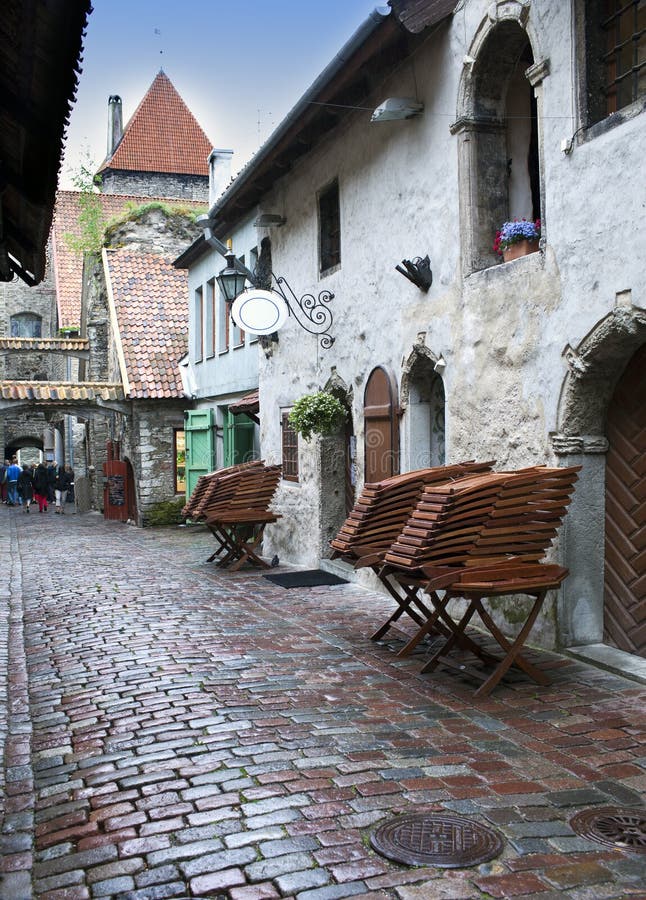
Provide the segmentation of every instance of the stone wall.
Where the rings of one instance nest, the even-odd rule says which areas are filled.
[[[114,170],[106,169],[101,173],[102,177],[101,192],[108,194],[119,194],[140,196],[174,198],[195,201],[203,201],[208,206],[209,191],[208,176],[200,176],[176,174]]]
[[[132,429],[124,442],[124,457],[129,458],[136,472],[138,525],[146,525],[149,511],[158,503],[176,499],[174,475],[174,429],[183,429],[185,424],[183,413],[185,403],[181,400],[144,403],[140,401],[133,405]]]

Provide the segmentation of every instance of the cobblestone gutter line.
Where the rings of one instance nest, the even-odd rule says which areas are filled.
[[[0,586],[0,824],[4,817],[5,795],[5,777],[4,754],[8,723],[8,698],[7,694],[8,674],[8,642],[9,616],[11,600],[11,591],[10,580],[0,579]],[[10,560],[11,535],[9,530],[2,530],[0,534],[0,560]],[[6,572],[7,567],[3,566]]]
[[[4,694],[0,708],[0,739],[3,744],[3,761],[1,774],[4,805],[0,838],[0,897],[14,900],[30,900],[32,879],[34,808],[33,774],[30,757],[32,728],[30,717],[24,635],[22,588],[23,567],[18,544],[15,524],[12,517],[5,535],[2,559],[8,561],[9,583],[1,590],[2,612],[0,622],[0,673],[8,673],[2,689]]]

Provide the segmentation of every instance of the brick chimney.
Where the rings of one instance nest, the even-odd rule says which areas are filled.
[[[213,149],[208,159],[209,169],[209,207],[211,207],[231,182],[231,159],[233,154],[233,150],[219,149]]]
[[[110,95],[108,101],[108,126],[107,149],[107,158],[111,157],[120,141],[123,133],[122,114],[122,101],[120,96],[116,95]]]

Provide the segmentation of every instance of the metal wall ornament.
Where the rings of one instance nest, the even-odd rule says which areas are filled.
[[[261,335],[272,334],[278,330],[289,315],[293,316],[301,328],[314,335],[319,336],[321,349],[329,349],[334,343],[334,337],[329,333],[333,323],[333,315],[329,305],[335,294],[327,289],[322,291],[316,296],[309,292],[299,298],[293,290],[284,276],[277,276],[271,271],[271,278],[274,286],[269,291],[256,286],[260,280],[258,274],[249,270],[235,256],[232,250],[217,239],[208,229],[208,241],[224,255],[227,265],[215,278],[227,303],[232,304],[231,313],[235,323],[245,331]],[[251,287],[243,290],[245,281],[251,282]]]
[[[323,290],[315,297],[312,293],[307,293],[298,298],[284,276],[277,276],[271,273],[276,285],[276,290],[287,305],[289,312],[303,329],[312,334],[320,337],[320,345],[322,349],[330,349],[336,339],[329,332],[333,323],[333,314],[328,305],[335,295],[328,289]]]
[[[404,259],[401,265],[398,265],[394,268],[421,290],[426,293],[432,285],[433,277],[430,265],[430,259],[428,254],[424,258],[418,257],[412,260]]]

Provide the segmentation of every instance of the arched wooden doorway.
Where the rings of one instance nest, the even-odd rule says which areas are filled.
[[[604,610],[604,641],[624,651],[646,658],[646,343],[634,354],[618,382],[608,410],[607,431],[609,446],[606,462],[606,500]]]
[[[365,460],[364,479],[366,483],[381,481],[399,472],[399,409],[397,397],[397,387],[394,377],[381,366],[374,368],[367,381],[364,396]]]

